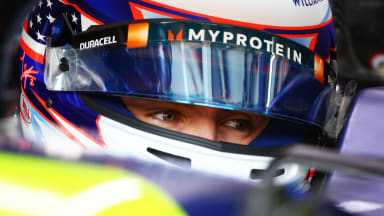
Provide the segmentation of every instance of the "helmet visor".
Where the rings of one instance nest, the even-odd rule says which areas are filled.
[[[200,23],[182,20],[153,20],[153,21],[126,23],[96,27],[72,37],[68,42],[59,44],[54,41],[55,34],[47,48],[44,78],[47,89],[55,91],[67,91],[98,92],[119,95],[137,96],[237,110],[293,119],[321,126],[326,122],[324,109],[327,105],[329,95],[333,89],[332,83],[334,78],[325,62],[310,50],[284,38],[258,30],[214,23]]]

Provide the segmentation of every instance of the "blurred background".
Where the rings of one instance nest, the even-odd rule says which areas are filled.
[[[5,117],[10,115],[14,112],[17,101],[18,93],[19,67],[18,69],[18,48],[23,22],[28,12],[33,6],[36,1],[34,0],[11,0],[3,9],[1,14],[0,25],[0,65],[0,100],[1,104],[0,109],[0,117]]]
[[[19,77],[18,54],[20,37],[23,21],[25,18],[28,11],[36,1],[34,0],[14,0],[8,3],[3,8],[0,21],[0,66],[0,137],[6,134],[9,136],[17,136],[18,132],[15,123],[16,123],[14,115],[16,110],[19,96]]]

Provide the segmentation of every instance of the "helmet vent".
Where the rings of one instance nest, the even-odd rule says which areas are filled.
[[[187,168],[191,168],[191,159],[179,156],[161,151],[151,148],[147,148],[147,151],[152,154],[161,159],[178,166],[180,167]]]
[[[259,179],[261,177],[263,172],[265,172],[265,170],[257,169],[252,169],[250,173],[250,178],[253,180]],[[275,171],[274,177],[277,177],[283,175],[285,173],[285,169],[278,169],[277,171],[276,169],[276,173]]]

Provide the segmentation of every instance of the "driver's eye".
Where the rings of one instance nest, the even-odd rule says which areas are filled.
[[[152,115],[155,117],[155,118],[166,121],[172,121],[176,120],[176,113],[175,113],[171,111],[160,111],[162,112],[158,112]]]
[[[235,119],[236,120],[232,120],[226,121],[224,125],[228,127],[229,127],[239,130],[243,130],[248,128],[250,124],[249,123],[247,120]]]

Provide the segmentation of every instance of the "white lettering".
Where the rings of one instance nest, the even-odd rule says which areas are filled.
[[[228,41],[233,39],[234,37],[233,33],[229,32],[224,32],[223,39],[223,43],[228,43]]]
[[[197,40],[204,41],[205,31],[202,29],[200,30],[198,34],[197,35],[193,29],[189,29],[189,36],[188,40]]]
[[[276,44],[276,51],[275,49],[276,54],[280,56],[284,56],[283,51],[284,45],[277,43]]]
[[[86,49],[93,48],[105,45],[113,44],[117,43],[116,37],[114,36],[109,36],[105,37],[80,43],[79,48],[81,50]]]
[[[103,40],[103,42],[105,45],[110,44],[110,38],[109,37],[105,37],[101,40]]]
[[[287,47],[287,58],[290,59],[290,47]]]
[[[271,52],[273,44],[273,41],[268,40],[264,39],[264,41],[267,45],[267,50],[266,48],[267,52]]]
[[[300,65],[301,63],[301,53],[296,51],[295,49],[293,52],[293,59],[294,61],[299,63]]]
[[[273,40],[264,39],[256,36],[249,35],[243,32],[239,33],[226,31],[214,30],[207,30],[205,29],[195,30],[191,28],[189,30],[188,40],[193,41],[204,41],[219,42],[226,44],[230,43],[245,47],[249,46],[250,47],[259,50],[263,50],[269,53],[273,53],[279,56],[285,57],[290,60],[292,60],[297,63],[302,64],[302,54],[301,52],[290,47],[283,43],[277,43]],[[89,44],[80,44],[80,49],[96,46],[105,44],[116,43],[115,36],[111,37],[106,37],[98,40],[86,42]],[[91,43],[100,43],[95,45]],[[207,36],[204,34],[208,34]]]
[[[242,46],[246,46],[247,36],[243,34],[237,34],[236,45],[240,45],[241,44]]]
[[[213,32],[212,30],[208,30],[209,33],[211,37],[212,42],[216,42],[216,39],[219,34],[220,34],[220,31],[217,31]]]
[[[251,37],[250,42],[250,46],[253,48],[257,49],[261,49],[262,45],[262,40],[261,42],[260,38],[256,37]],[[255,45],[255,43],[253,42],[257,41],[257,45]]]

